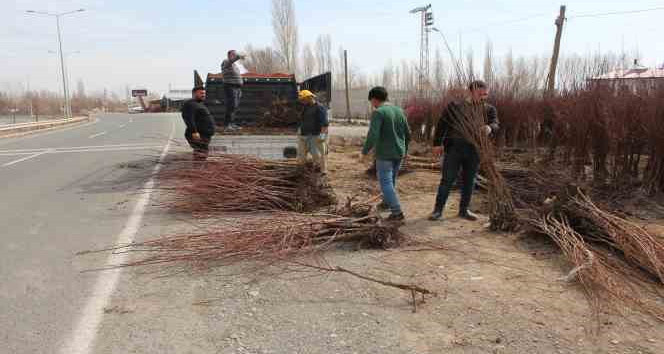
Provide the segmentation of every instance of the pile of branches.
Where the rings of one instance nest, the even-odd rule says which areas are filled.
[[[134,243],[114,249],[115,252],[138,251],[147,255],[119,266],[161,265],[186,263],[206,265],[229,265],[247,261],[272,263],[279,262],[287,262],[301,257],[310,256],[329,249],[341,242],[355,243],[357,247],[385,249],[399,246],[406,239],[394,223],[382,223],[378,216],[368,216],[359,218],[332,216],[319,216],[294,213],[273,213],[254,218],[246,217],[239,226],[226,225],[198,234],[189,234],[172,236]]]
[[[264,108],[263,117],[260,122],[260,126],[265,127],[272,127],[285,128],[292,127],[298,124],[300,115],[295,108],[293,104],[286,99],[278,98],[274,98],[271,103],[270,106],[265,109]]]
[[[486,179],[489,207],[490,229],[494,231],[514,231],[518,226],[518,220],[510,190],[496,163],[496,148],[488,135],[484,133],[486,110],[485,104],[458,104],[447,106],[454,111],[449,115],[454,122],[449,122],[475,147],[480,159],[480,168],[483,172]]]
[[[188,160],[174,160],[167,163],[160,173],[159,180],[159,187],[170,195],[165,204],[175,210],[205,214],[220,212],[243,212],[276,210],[281,211],[313,211],[321,207],[336,204],[336,197],[333,190],[327,183],[325,176],[320,174],[312,164],[302,165],[292,161],[274,161],[239,155],[216,155],[209,157],[206,162],[194,165]]]
[[[157,265],[161,267],[193,266],[202,269],[212,266],[226,266],[249,262],[253,266],[283,266],[285,271],[292,267],[308,269],[318,273],[344,273],[360,279],[409,292],[412,298],[413,313],[417,310],[417,293],[422,296],[422,303],[427,295],[435,296],[436,292],[415,284],[397,283],[358,273],[354,271],[327,263],[322,253],[341,244],[349,244],[359,248],[386,249],[400,246],[408,242],[406,235],[399,231],[399,224],[383,222],[377,214],[371,215],[362,205],[369,205],[369,201],[359,203],[355,207],[350,200],[348,210],[357,211],[368,216],[358,217],[349,217],[330,215],[308,215],[297,213],[268,213],[257,218],[246,216],[240,224],[233,226],[225,225],[202,233],[178,235],[139,242],[103,250],[81,252],[79,255],[83,254],[110,251],[117,253],[137,252],[140,256],[133,260],[109,268]]]
[[[583,287],[594,310],[598,314],[603,310],[603,306],[607,305],[620,312],[625,305],[651,315],[664,322],[664,308],[661,303],[662,287],[664,283],[664,240],[651,234],[643,228],[621,217],[606,211],[598,206],[579,188],[574,185],[567,188],[537,210],[531,209],[531,213],[522,220],[534,232],[551,238],[560,248],[567,259],[575,267],[568,276],[568,280],[577,279]]]

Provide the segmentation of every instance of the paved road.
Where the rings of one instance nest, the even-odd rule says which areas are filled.
[[[107,298],[114,291],[117,278],[111,273],[80,273],[81,270],[99,266],[98,260],[75,256],[75,252],[112,245],[117,242],[130,240],[141,225],[141,217],[148,200],[143,188],[156,162],[165,149],[170,136],[181,137],[183,128],[176,114],[123,115],[98,115],[97,121],[80,126],[20,138],[0,140],[0,226],[0,353],[85,353],[94,340]]]

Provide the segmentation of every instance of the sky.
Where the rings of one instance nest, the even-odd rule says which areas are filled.
[[[83,8],[87,11],[62,17],[63,46],[72,87],[81,78],[88,92],[106,89],[124,95],[125,87],[146,88],[152,92],[164,92],[169,88],[187,89],[192,86],[192,73],[195,68],[202,74],[219,71],[219,64],[228,49],[243,48],[248,44],[260,47],[274,44],[271,22],[271,0],[161,1],[93,0],[0,0],[0,61],[0,90],[41,89],[58,90],[61,85],[58,56],[54,52],[58,48],[55,19],[51,17],[30,15],[25,10],[60,12]],[[480,64],[487,41],[493,42],[494,56],[501,57],[511,50],[515,56],[550,56],[555,32],[554,22],[561,2],[525,0],[412,1],[408,0],[294,0],[301,44],[314,42],[319,34],[331,34],[334,55],[340,45],[348,50],[350,61],[365,74],[377,73],[390,60],[396,64],[403,59],[417,60],[419,53],[419,17],[408,13],[413,8],[431,2],[437,27],[445,33],[454,51],[472,49]],[[562,54],[586,54],[600,52],[639,52],[644,66],[658,66],[664,64],[664,44],[662,38],[664,10],[598,17],[584,16],[619,11],[664,8],[664,1],[575,0],[567,2],[567,16],[561,50]],[[432,34],[432,48],[443,47],[440,35]]]

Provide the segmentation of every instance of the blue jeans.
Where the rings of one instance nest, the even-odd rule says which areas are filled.
[[[402,212],[398,195],[396,189],[397,176],[401,165],[401,159],[391,160],[379,160],[376,160],[377,175],[382,193],[384,202],[388,205],[393,215],[399,214]]]
[[[463,213],[467,212],[470,204],[473,190],[474,190],[475,180],[479,169],[480,161],[479,157],[474,146],[464,141],[455,141],[452,145],[447,148],[444,157],[442,165],[442,174],[434,209],[435,212],[442,212],[449,196],[449,194],[457,178],[460,168],[462,172],[463,185],[461,191],[461,198],[459,212]]]
[[[240,104],[240,99],[242,95],[241,86],[229,85],[224,85],[225,107],[224,127],[234,123],[235,115],[236,111]]]

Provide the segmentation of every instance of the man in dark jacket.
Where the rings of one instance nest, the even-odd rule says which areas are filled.
[[[184,103],[181,110],[183,119],[186,125],[185,137],[189,144],[194,150],[194,158],[198,160],[205,160],[208,155],[210,141],[215,132],[215,126],[214,119],[207,107],[203,103],[207,94],[203,87],[195,87],[192,91],[193,98]]]
[[[480,163],[479,155],[474,145],[464,137],[458,123],[468,119],[472,119],[477,117],[471,113],[479,109],[483,110],[481,129],[484,134],[490,135],[498,131],[499,125],[496,108],[486,102],[488,95],[488,87],[483,81],[474,81],[469,84],[469,97],[462,101],[450,103],[443,112],[439,120],[434,134],[433,149],[433,155],[440,156],[445,151],[442,167],[442,175],[433,212],[429,218],[431,220],[440,220],[450,192],[461,168],[463,181],[459,211],[459,216],[465,219],[473,221],[477,220],[477,216],[469,210],[473,190]]]
[[[244,56],[237,54],[235,50],[230,50],[227,54],[228,57],[222,62],[221,67],[223,78],[225,103],[225,112],[224,125],[227,130],[235,130],[239,128],[234,121],[236,111],[240,104],[240,99],[242,95],[241,89],[243,84],[243,80],[239,69],[235,62],[244,58]]]

